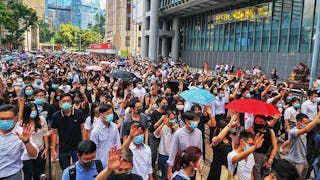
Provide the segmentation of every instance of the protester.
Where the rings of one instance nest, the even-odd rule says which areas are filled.
[[[86,140],[86,133],[84,127],[84,117],[82,111],[72,108],[72,96],[69,94],[62,94],[60,98],[59,105],[60,103],[61,110],[56,112],[53,116],[52,131],[53,140],[52,145],[52,156],[53,160],[56,160],[58,156],[57,152],[59,152],[59,162],[62,170],[66,169],[70,164],[70,158],[72,158],[73,162],[78,160],[77,154],[77,146],[82,140]],[[57,151],[57,135],[59,135],[59,151]]]
[[[33,131],[30,125],[28,124],[23,125],[22,132],[15,133],[13,130],[18,119],[17,116],[17,111],[14,106],[8,105],[2,105],[0,108],[0,145],[1,143],[0,150],[0,179],[7,180],[23,180],[21,171],[23,166],[23,163],[21,157],[25,149],[28,156],[35,159],[38,155],[38,151],[37,147],[34,143],[30,141],[30,137]]]
[[[67,168],[63,171],[62,180],[73,180],[80,179],[93,180],[102,170],[106,168],[106,164],[105,161],[101,160],[96,160],[96,150],[97,148],[94,142],[89,140],[86,140],[79,143],[77,152],[78,160],[72,165]]]

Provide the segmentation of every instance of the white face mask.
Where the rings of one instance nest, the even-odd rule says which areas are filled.
[[[185,109],[184,108],[184,105],[176,105],[176,109],[181,110]]]

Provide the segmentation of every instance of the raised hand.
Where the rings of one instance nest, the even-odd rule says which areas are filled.
[[[238,119],[239,119],[237,114],[233,114],[229,123],[230,127],[233,128],[237,127],[238,125]]]
[[[121,163],[120,158],[120,150],[117,151],[117,146],[113,146],[109,151],[108,167],[108,169],[112,170],[112,171],[116,169],[120,166]]]
[[[129,136],[133,138],[134,137],[141,134],[143,132],[141,127],[139,127],[139,124],[133,124],[131,127],[130,131],[130,135]]]
[[[17,131],[16,133],[20,139],[24,142],[28,142],[30,138],[31,134],[32,136],[33,131],[31,127],[32,126],[28,124],[24,124],[23,127],[23,131],[20,135]]]
[[[257,135],[256,133],[255,140],[255,145],[254,145],[256,149],[260,148],[262,145],[264,140],[263,136],[265,135],[259,133]]]

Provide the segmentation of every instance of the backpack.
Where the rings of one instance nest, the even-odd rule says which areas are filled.
[[[70,180],[76,180],[76,166],[77,165],[73,164],[69,167],[69,176]],[[98,174],[103,170],[103,168],[101,160],[96,160],[94,161]]]

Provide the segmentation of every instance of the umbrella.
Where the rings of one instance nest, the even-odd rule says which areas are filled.
[[[44,58],[44,56],[42,55],[37,55],[36,58]]]
[[[125,81],[127,81],[131,80],[135,78],[137,78],[136,75],[131,72],[126,71],[122,70],[118,70],[113,72],[110,74],[110,77],[112,77],[116,79],[121,79]]]
[[[277,110],[277,108],[272,105],[260,100],[252,99],[241,99],[239,100],[235,100],[226,105],[225,108],[234,110],[235,111],[239,113],[248,113],[262,115],[268,115],[270,116],[273,115],[281,113]]]
[[[100,64],[106,65],[110,65],[111,63],[108,61],[101,61]]]
[[[212,102],[216,99],[210,92],[204,89],[195,88],[195,89],[188,90],[184,91],[180,94],[181,97],[187,101],[194,103],[203,104],[203,105],[210,104]]]
[[[5,61],[10,61],[15,59],[15,58],[11,56],[7,56],[1,59]]]
[[[101,71],[104,69],[102,67],[94,65],[90,66],[88,66],[84,69],[86,70],[89,71],[93,70],[91,71]]]

